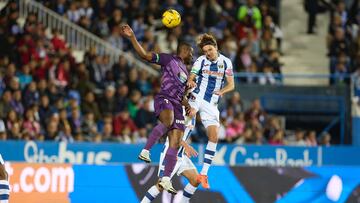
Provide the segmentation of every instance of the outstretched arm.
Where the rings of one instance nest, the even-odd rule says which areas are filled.
[[[196,81],[195,83],[196,74],[192,73],[191,73],[188,79],[187,86],[187,87],[191,89],[196,87]]]
[[[153,56],[151,52],[147,52],[140,44],[137,40],[135,35],[133,31],[129,25],[125,25],[121,26],[121,32],[123,36],[127,37],[130,41],[135,50],[140,57],[147,61],[151,62]]]
[[[225,95],[224,94],[234,90],[235,86],[234,81],[234,77],[232,76],[227,76],[226,79],[227,84],[226,84],[224,88],[220,89],[219,91],[215,91],[214,94],[221,96]]]
[[[181,141],[180,145],[184,147],[185,153],[189,158],[192,157],[197,157],[198,154],[196,150],[187,143],[185,141]]]

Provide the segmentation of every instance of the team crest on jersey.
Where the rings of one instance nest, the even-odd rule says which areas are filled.
[[[223,66],[225,65],[222,64],[218,65],[219,70],[220,69],[223,69],[225,67]]]
[[[178,76],[180,81],[183,83],[185,83],[187,81],[187,77],[186,73],[182,72],[180,72]]]

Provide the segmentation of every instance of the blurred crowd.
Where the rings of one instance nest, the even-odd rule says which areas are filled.
[[[138,39],[147,50],[169,53],[175,53],[178,41],[187,41],[196,47],[196,39],[199,34],[206,32],[210,32],[217,38],[221,52],[232,60],[237,72],[243,72],[240,82],[260,84],[278,84],[282,82],[280,57],[281,53],[281,43],[283,34],[278,24],[279,20],[279,0],[268,1],[264,0],[184,0],[180,1],[174,0],[111,0],[58,0],[42,1],[38,0],[59,14],[111,43],[114,47],[127,51],[130,47],[128,41],[123,39],[120,34],[120,24],[127,23],[132,27]],[[161,15],[168,8],[174,8],[182,15],[182,26],[169,30],[161,24]],[[260,75],[255,73],[266,73]]]
[[[331,142],[331,135],[325,131],[319,135],[313,130],[296,129],[294,130],[286,130],[285,125],[285,118],[280,116],[270,115],[262,108],[260,100],[256,99],[251,104],[247,104],[242,100],[240,95],[238,92],[234,92],[225,102],[220,105],[222,110],[220,115],[221,123],[219,137],[220,142],[242,144],[253,144],[260,145],[264,144],[277,145],[308,146],[316,146],[320,145],[329,146]],[[203,126],[199,125],[195,127],[196,134],[192,139],[203,141],[205,135],[201,135]]]
[[[308,33],[311,34],[316,34],[316,14],[320,13],[329,12],[330,16],[330,22],[328,26],[328,31],[326,41],[326,45],[328,50],[329,64],[329,72],[333,75],[330,79],[330,84],[337,85],[346,85],[350,84],[350,79],[353,82],[355,99],[359,101],[360,91],[360,15],[360,6],[359,1],[349,0],[305,0],[305,8],[309,14]]]
[[[83,62],[77,62],[73,55],[71,45],[65,41],[60,30],[48,30],[38,19],[36,13],[29,13],[23,25],[18,23],[19,14],[17,2],[10,2],[0,15],[0,39],[3,43],[0,47],[0,139],[27,140],[51,140],[72,142],[77,141],[91,141],[95,142],[110,141],[126,143],[144,143],[149,132],[157,121],[154,114],[153,97],[159,90],[160,84],[158,78],[138,69],[129,63],[125,57],[120,56],[117,62],[111,64],[108,56],[98,54],[95,48],[86,51]],[[276,84],[281,82],[281,78],[272,74],[281,72],[280,61],[282,32],[277,24],[279,18],[276,6],[262,0],[256,4],[253,0],[241,1],[226,0],[222,1],[207,0],[203,1],[186,0],[179,2],[172,0],[161,1],[153,0],[146,1],[104,0],[82,0],[76,1],[55,0],[41,2],[63,16],[110,42],[114,46],[125,51],[130,49],[129,42],[120,37],[119,26],[123,23],[130,24],[145,49],[161,52],[175,52],[178,41],[185,40],[196,46],[196,36],[203,32],[211,32],[217,37],[221,52],[233,60],[236,72],[256,73],[261,72],[267,73],[260,77],[251,75],[240,79],[244,83]],[[260,103],[257,99],[248,108],[243,105],[239,93],[235,92],[222,107],[221,118],[221,132],[220,139],[225,142],[266,144],[284,144],[305,145],[330,144],[330,135],[323,135],[318,141],[313,133],[299,130],[294,133],[285,131],[280,119],[268,115],[261,108]],[[169,30],[164,29],[160,22],[161,13],[170,6],[181,13],[183,22],[182,26]],[[202,125],[197,125],[193,141],[198,142],[206,142],[205,130]]]

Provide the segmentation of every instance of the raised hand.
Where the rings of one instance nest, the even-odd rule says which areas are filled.
[[[129,38],[133,37],[134,35],[134,33],[132,29],[129,25],[125,24],[127,25],[122,25],[121,28],[121,32],[122,36]]]
[[[197,86],[195,82],[196,81],[189,80],[187,83],[187,87],[190,89],[195,88]]]

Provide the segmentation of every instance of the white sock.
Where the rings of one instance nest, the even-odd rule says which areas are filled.
[[[9,182],[6,180],[0,180],[0,203],[8,203],[10,189],[9,191]]]
[[[151,187],[147,192],[143,198],[141,202],[142,203],[149,203],[155,199],[159,194],[160,193],[159,189],[155,186],[157,185],[155,185]]]
[[[209,167],[210,167],[214,156],[216,152],[216,149],[217,143],[211,142],[209,141],[206,147],[204,158],[204,163],[201,171],[200,174],[205,175],[207,175]]]
[[[184,189],[183,195],[181,200],[180,203],[188,203],[190,199],[195,192],[197,188],[197,187],[192,186],[189,182]]]

